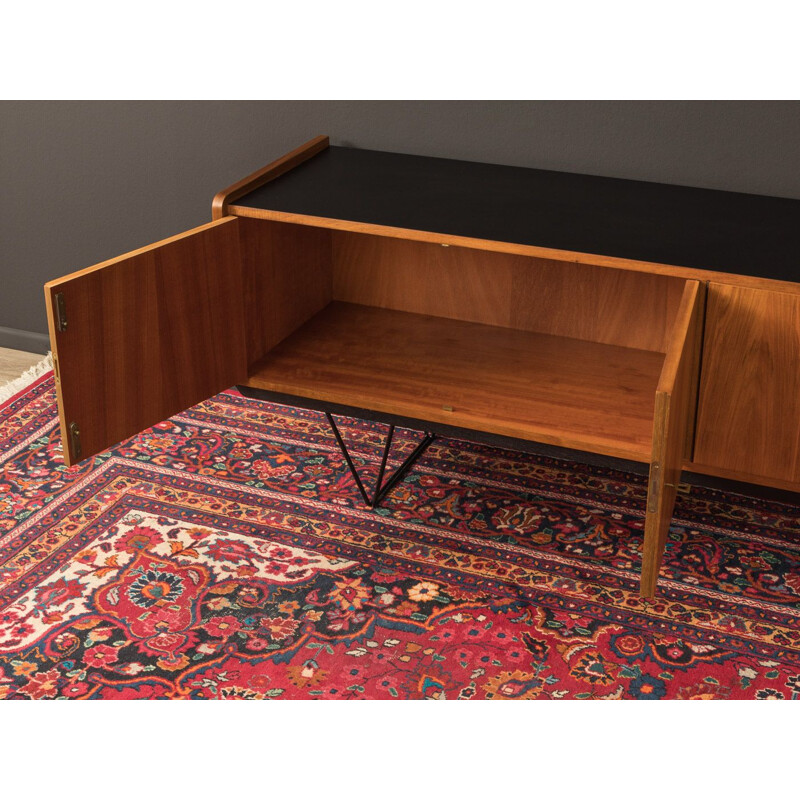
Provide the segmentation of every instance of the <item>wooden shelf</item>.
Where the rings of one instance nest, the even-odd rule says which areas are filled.
[[[248,385],[267,390],[605,454],[645,462],[651,459],[655,392],[664,361],[663,354],[588,341],[341,302],[332,302],[250,368]]]

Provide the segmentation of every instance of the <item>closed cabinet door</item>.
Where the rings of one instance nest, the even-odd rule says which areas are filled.
[[[229,217],[53,281],[44,285],[65,461],[70,465],[99,452],[184,409],[243,380],[247,373],[244,328],[241,265],[237,218]]]
[[[694,463],[725,471],[746,480],[751,478],[783,485],[800,484],[800,294],[758,290],[713,283],[709,286]]]

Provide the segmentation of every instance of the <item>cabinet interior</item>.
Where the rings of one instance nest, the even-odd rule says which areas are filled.
[[[673,328],[686,280],[669,276],[264,220],[239,219],[244,286],[249,385],[257,388],[643,461],[651,457],[655,390],[673,337]]]

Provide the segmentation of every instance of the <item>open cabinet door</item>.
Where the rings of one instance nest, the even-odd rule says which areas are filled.
[[[645,523],[641,591],[642,597],[654,597],[655,590],[672,515],[683,462],[691,457],[699,374],[699,365],[706,286],[696,281],[687,281],[676,318],[655,397],[653,442]]]
[[[230,216],[45,284],[45,293],[65,462],[70,465],[97,453],[186,408],[247,378],[238,219]]]

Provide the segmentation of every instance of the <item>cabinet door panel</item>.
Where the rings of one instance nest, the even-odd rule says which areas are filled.
[[[697,388],[703,315],[706,291],[705,285],[696,281],[687,281],[676,317],[655,398],[652,457],[650,468],[643,554],[641,594],[651,598],[654,594],[675,502],[683,462],[690,452],[697,397]]]
[[[697,434],[694,463],[748,476],[777,479],[783,482],[800,482],[800,296],[711,283],[706,323]]]
[[[65,463],[74,464],[246,378],[246,366],[241,269],[237,219],[229,217],[45,284],[45,291],[55,371]]]

